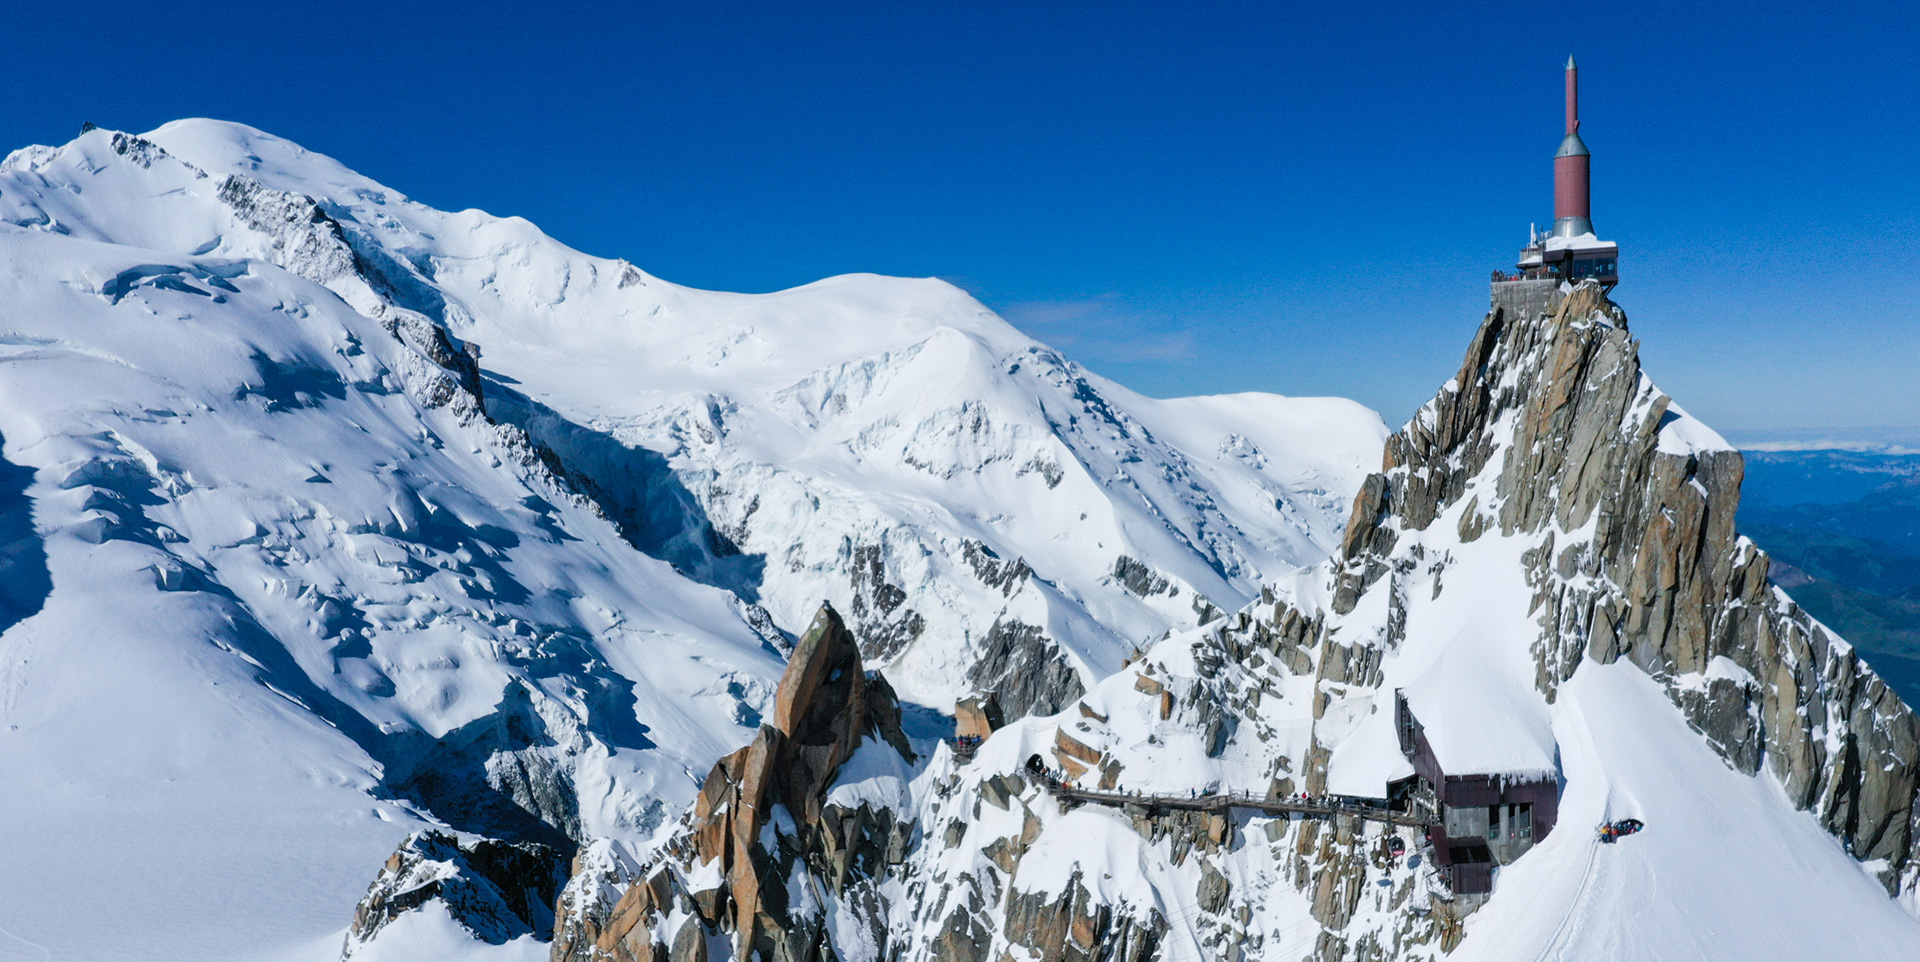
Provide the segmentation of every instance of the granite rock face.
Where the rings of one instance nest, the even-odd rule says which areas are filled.
[[[481,940],[496,945],[552,926],[554,901],[565,879],[558,850],[532,842],[510,843],[489,839],[465,840],[441,831],[426,831],[409,836],[392,854],[357,908],[343,946],[342,959],[350,958],[400,915],[437,900],[453,918]]]
[[[979,651],[979,660],[969,669],[968,678],[979,691],[994,692],[1007,718],[1052,714],[1067,706],[1086,691],[1081,677],[1042,628],[1007,616],[995,621],[983,639]]]
[[[1138,913],[1093,898],[1077,876],[1059,895],[1011,893],[1008,901],[1004,934],[1009,943],[1021,946],[1042,962],[1145,962],[1162,957],[1161,944],[1167,925],[1157,912]],[[936,949],[934,957],[959,962],[967,957],[965,952],[943,953]],[[975,945],[983,945],[987,939],[977,939]]]
[[[1516,317],[1497,307],[1482,323],[1455,378],[1386,447],[1383,470],[1364,483],[1342,547],[1332,607],[1349,611],[1370,591],[1396,592],[1394,544],[1467,499],[1456,530],[1464,543],[1493,530],[1540,539],[1524,558],[1541,634],[1533,647],[1538,689],[1550,700],[1586,658],[1605,664],[1626,658],[1664,685],[1672,701],[1730,766],[1749,774],[1767,766],[1797,806],[1810,810],[1893,893],[1916,879],[1915,796],[1920,787],[1920,722],[1855,653],[1768,582],[1769,557],[1734,530],[1744,464],[1740,455],[1686,417],[1643,375],[1624,313],[1591,285],[1575,289],[1550,316]],[[1466,485],[1497,459],[1496,490],[1469,494]]]
[[[924,839],[891,874],[897,883],[890,916],[897,929],[927,934],[927,939],[897,943],[898,959],[910,962],[989,962],[1016,957],[1047,962],[1136,962],[1163,957],[1168,921],[1156,904],[1114,897],[1110,874],[1092,875],[1074,867],[1059,884],[1016,885],[1024,865],[1039,857],[1033,850],[1050,822],[1065,814],[1037,781],[1010,773],[948,770],[934,780],[922,810],[926,823],[945,825],[939,839]]]
[[[884,946],[888,934],[876,886],[888,867],[902,860],[915,827],[887,807],[829,802],[827,790],[844,764],[861,748],[891,754],[903,765],[914,757],[901,728],[898,702],[882,677],[864,672],[856,638],[830,607],[823,607],[797,645],[778,687],[771,717],[751,743],[720,760],[711,770],[687,819],[653,864],[635,864],[605,846],[589,849],[578,861],[560,902],[552,953],[555,962],[681,962],[705,954],[707,937],[729,936],[738,958],[810,962],[831,953],[831,939],[821,913],[829,890],[835,903],[870,922],[866,935]]]

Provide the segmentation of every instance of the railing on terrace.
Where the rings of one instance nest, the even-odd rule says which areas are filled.
[[[1061,798],[1116,807],[1137,806],[1149,809],[1169,809],[1207,811],[1224,811],[1235,808],[1245,808],[1272,814],[1297,813],[1324,816],[1347,815],[1367,820],[1417,827],[1425,827],[1438,824],[1438,820],[1418,812],[1394,810],[1342,797],[1324,796],[1277,798],[1246,792],[1159,794],[1111,790],[1086,789],[1068,784],[1050,772],[1040,775],[1030,771],[1049,793]]]

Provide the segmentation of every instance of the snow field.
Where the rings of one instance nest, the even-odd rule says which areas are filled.
[[[1567,685],[1555,713],[1567,778],[1559,825],[1548,839],[1498,876],[1494,898],[1468,922],[1468,937],[1454,957],[1463,960],[1680,960],[1825,958],[1892,959],[1920,958],[1915,922],[1805,813],[1793,811],[1770,775],[1745,776],[1728,769],[1697,736],[1655,683],[1625,661],[1610,665],[1586,664]],[[1611,846],[1597,843],[1595,825],[1629,816],[1645,821],[1648,828]]]

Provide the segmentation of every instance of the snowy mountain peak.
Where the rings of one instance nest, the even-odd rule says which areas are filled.
[[[63,146],[17,150],[0,165],[1,353],[0,426],[10,583],[27,586],[23,610],[4,621],[0,749],[17,785],[5,814],[28,831],[9,856],[56,867],[33,892],[8,893],[35,918],[64,919],[60,894],[86,889],[133,910],[104,935],[78,924],[13,930],[65,954],[148,954],[144,932],[182,932],[176,955],[257,957],[341,926],[375,866],[414,830],[430,829],[388,882],[480,868],[474,834],[529,852],[649,843],[697,793],[693,774],[750,740],[773,705],[786,650],[826,599],[908,702],[943,710],[958,696],[993,689],[1012,713],[1055,709],[1119,667],[1132,649],[1250,599],[1263,579],[1324,557],[1385,428],[1352,402],[1257,395],[1165,401],[1143,398],[1083,370],[942,281],[850,275],[764,296],[695,291],[563,246],[522,219],[431,209],[300,146],[238,124],[189,119],[140,136],[94,129]],[[209,879],[244,864],[274,880],[219,893],[149,885],[158,865]],[[290,909],[275,866],[300,865],[299,905]],[[240,950],[217,933],[251,932]]]

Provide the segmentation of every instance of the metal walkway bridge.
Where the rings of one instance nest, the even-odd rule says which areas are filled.
[[[1150,810],[1180,810],[1220,812],[1243,808],[1270,814],[1302,814],[1326,817],[1344,815],[1391,824],[1424,828],[1439,823],[1437,819],[1419,813],[1384,808],[1349,799],[1328,797],[1294,798],[1272,798],[1251,793],[1232,792],[1185,795],[1159,795],[1130,792],[1086,789],[1067,784],[1050,775],[1038,779],[1049,793],[1059,798],[1114,807],[1136,806]]]

